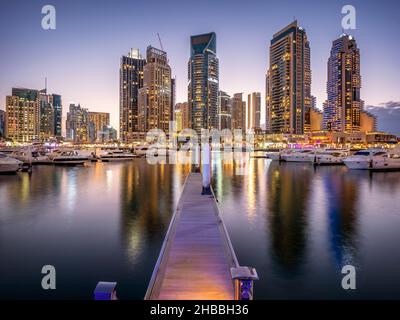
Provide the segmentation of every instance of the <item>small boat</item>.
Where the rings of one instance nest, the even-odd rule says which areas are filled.
[[[287,162],[308,162],[313,161],[316,151],[315,149],[299,149],[292,152],[283,154],[281,155],[281,159]]]
[[[3,153],[0,153],[0,173],[15,173],[21,169],[23,163],[19,160],[11,157]]]
[[[283,156],[286,155],[298,150],[294,149],[281,149],[283,150],[275,151],[270,151],[265,153],[265,158],[270,159],[274,161],[284,161]]]
[[[91,162],[97,162],[98,160],[98,158],[95,151],[87,150],[79,150],[77,151],[79,155],[87,157]]]
[[[122,161],[131,160],[135,158],[137,156],[131,153],[125,152],[122,150],[112,150],[114,151],[109,151],[102,155],[100,155],[99,159],[104,162],[117,161]]]
[[[358,151],[353,155],[344,159],[343,162],[349,169],[360,170],[385,171],[396,170],[400,170],[400,155],[396,153],[392,153],[387,151],[383,149],[368,149],[366,150]]]
[[[30,149],[23,149],[15,151],[14,151],[10,156],[21,161],[25,164],[35,165],[38,164],[49,164],[53,162],[49,159],[49,158],[44,151],[34,151]]]
[[[313,163],[317,165],[333,165],[338,164],[342,165],[345,158],[349,156],[349,152],[346,150],[320,150],[315,153],[314,159],[312,159]]]
[[[138,156],[146,156],[148,149],[148,147],[146,146],[138,146],[134,148],[134,154]]]
[[[80,155],[77,151],[73,150],[69,151],[56,151],[50,154],[49,155],[50,160],[51,158],[53,164],[58,165],[82,165],[90,159],[86,156]]]

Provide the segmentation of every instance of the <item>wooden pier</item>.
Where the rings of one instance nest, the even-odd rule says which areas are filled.
[[[202,195],[202,177],[200,173],[191,173],[187,178],[177,207],[173,216],[147,290],[145,299],[152,300],[209,300],[213,299],[230,300],[235,299],[235,274],[244,270],[248,273],[254,272],[251,276],[257,275],[254,269],[245,267],[240,267],[224,224],[220,216],[217,204],[214,195]]]

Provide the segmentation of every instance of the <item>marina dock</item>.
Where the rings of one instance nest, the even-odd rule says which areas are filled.
[[[177,207],[170,224],[147,290],[145,300],[178,300],[183,299],[196,300],[208,300],[212,299],[231,300],[235,299],[235,285],[234,274],[243,269],[256,275],[254,268],[240,267],[224,224],[221,218],[214,194],[208,195],[202,195],[202,177],[200,173],[191,173],[187,178]]]

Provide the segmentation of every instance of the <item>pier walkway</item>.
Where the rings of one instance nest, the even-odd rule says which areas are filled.
[[[239,267],[238,262],[225,227],[221,219],[214,195],[202,195],[202,177],[200,173],[191,173],[187,178],[177,207],[173,216],[144,299],[155,300],[178,300],[191,299],[207,300],[214,299],[231,300],[235,298],[235,290],[230,269]]]

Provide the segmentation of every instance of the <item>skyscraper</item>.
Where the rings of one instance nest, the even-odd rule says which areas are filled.
[[[102,133],[105,127],[106,129],[110,124],[110,115],[109,113],[101,112],[88,112],[89,124],[89,138],[90,142],[102,142]]]
[[[261,93],[257,92],[252,92],[254,93],[248,94],[247,110],[247,130],[253,130],[260,129],[261,106]]]
[[[147,49],[147,61],[144,67],[144,74],[143,87],[139,89],[139,131],[143,133],[156,128],[160,129],[167,134],[169,131],[169,122],[172,118],[171,111],[172,98],[171,69],[168,63],[167,54],[165,51],[149,46]]]
[[[40,140],[46,141],[54,137],[55,130],[54,129],[54,112],[51,95],[47,95],[47,91],[48,90],[44,89],[39,91],[40,109]]]
[[[219,62],[216,53],[216,34],[212,31],[211,33],[191,36],[190,43],[190,58],[188,64],[188,101],[191,112],[191,123],[192,127],[199,135],[202,128],[207,129],[218,128],[218,101],[219,79]]]
[[[51,97],[51,102],[53,106],[54,112],[54,134],[56,138],[61,138],[62,136],[62,102],[61,95],[56,94],[52,94]]]
[[[40,139],[43,141],[53,138],[61,138],[62,136],[61,128],[62,118],[62,109],[61,96],[57,94],[47,94],[47,89],[43,89],[39,91],[40,115]]]
[[[331,52],[328,61],[327,100],[324,104],[324,128],[331,131],[350,132],[356,132],[360,131],[360,113],[362,109],[362,102],[360,98],[361,79],[360,70],[360,52],[357,46],[355,39],[351,36],[344,34],[333,42]]]
[[[5,124],[6,114],[4,110],[0,110],[0,138],[4,138],[5,136]]]
[[[266,114],[267,128],[270,132],[275,133],[302,134],[310,131],[311,80],[310,57],[310,48],[306,33],[304,29],[298,26],[297,20],[296,20],[274,35],[270,45],[270,65],[267,73],[266,104]]]
[[[40,123],[40,110],[39,93],[37,90],[21,88],[12,88],[12,95],[6,97],[6,119],[7,137],[15,141],[22,142],[30,142],[39,139]]]
[[[237,93],[233,95],[232,102],[232,113],[231,124],[232,130],[239,129],[241,129],[243,134],[245,133],[246,127],[246,103],[243,99],[243,93]]]
[[[126,56],[122,56],[120,64],[120,139],[124,142],[131,142],[139,137],[138,130],[138,91],[143,85],[143,68],[145,64],[145,59],[142,58],[138,49],[131,49],[130,53]]]
[[[181,110],[182,124],[182,129],[186,129],[191,128],[191,114],[189,106],[190,105],[186,102],[182,102],[184,103],[177,103],[175,107],[175,110]]]
[[[219,91],[218,102],[218,121],[219,125],[218,126],[219,130],[227,129],[231,130],[232,105],[232,100],[230,96],[225,92],[221,91]]]
[[[70,104],[69,108],[69,112],[67,113],[66,128],[66,139],[75,143],[85,143],[89,142],[89,114],[87,109],[75,104]]]

